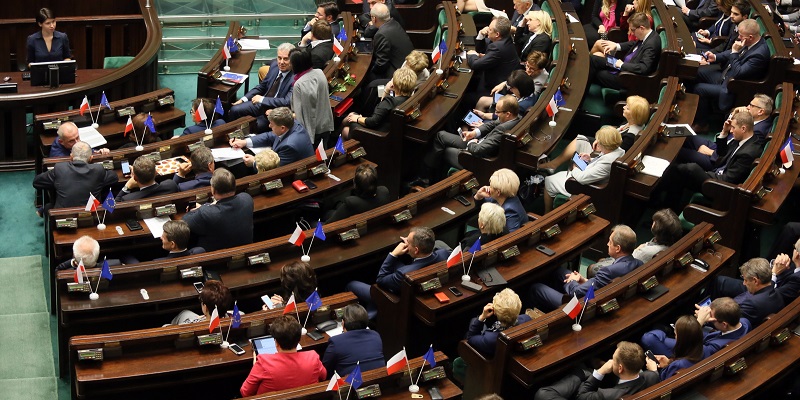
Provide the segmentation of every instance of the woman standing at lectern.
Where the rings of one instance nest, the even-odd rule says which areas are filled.
[[[70,46],[68,36],[62,32],[56,31],[56,20],[53,12],[47,8],[42,8],[36,16],[36,21],[42,30],[27,37],[27,63],[70,60],[71,58]]]

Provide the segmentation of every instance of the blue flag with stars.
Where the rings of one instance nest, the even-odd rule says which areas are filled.
[[[314,233],[314,236],[324,241],[326,240],[326,236],[323,229],[321,221],[318,221],[318,223]]]
[[[348,38],[346,33],[346,29],[343,28],[342,27],[336,37],[341,43],[345,42]]]
[[[317,290],[315,290],[306,300],[307,306],[308,304],[309,311],[316,311],[321,305],[322,307],[322,301],[319,295]]]
[[[241,316],[238,307],[237,303],[235,302],[233,309],[232,323],[231,326],[233,328],[237,328],[240,326],[241,322]]]
[[[354,389],[358,389],[362,385],[363,381],[360,366],[361,365],[357,364],[354,370],[345,378],[345,382],[351,385]]]
[[[239,49],[234,40],[231,35],[230,37],[229,35],[227,42],[230,53],[232,53],[239,50]]]
[[[440,42],[439,47],[440,58],[441,56],[442,58],[448,49],[444,39],[443,38]]]
[[[100,107],[105,107],[110,110],[112,109],[104,92],[103,91],[100,103]]]
[[[432,368],[436,366],[436,362],[434,354],[434,351],[431,344],[428,351],[423,355],[423,359],[428,362],[431,367]]]
[[[562,106],[566,104],[566,102],[560,89],[560,87],[554,95],[554,100],[556,104],[558,107]]]
[[[154,125],[154,122],[151,115],[149,113],[144,124],[152,133],[156,133],[156,129]]]
[[[345,153],[346,155],[346,151],[343,145],[343,143],[342,136],[340,135],[335,145],[335,150],[339,152],[344,155]]]
[[[479,237],[471,247],[468,251],[474,254],[477,252],[481,250],[481,246],[480,235]]]
[[[593,283],[592,283],[586,293],[584,299],[584,304],[587,304],[589,300],[591,300],[595,298],[594,287]]]
[[[114,196],[113,196],[111,191],[109,189],[109,192],[107,196],[103,202],[101,206],[103,208],[108,212],[113,213],[115,209],[116,204]]]
[[[214,111],[221,116],[224,115],[224,109],[221,102],[220,98],[218,95],[215,106]]]
[[[100,278],[103,279],[112,280],[113,276],[113,275],[110,270],[107,260],[104,259],[103,264],[101,270]]]

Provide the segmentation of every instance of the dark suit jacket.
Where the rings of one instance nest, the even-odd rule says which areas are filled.
[[[290,69],[282,82],[275,98],[264,98],[261,104],[265,108],[270,109],[280,107],[290,107],[291,95],[293,87],[293,79],[294,75]],[[280,72],[278,67],[277,60],[272,61],[269,71],[261,83],[246,93],[244,97],[251,99],[256,95],[265,96]]]
[[[395,257],[391,254],[387,255],[379,271],[376,282],[380,287],[393,293],[398,293],[400,289],[400,284],[404,279],[404,275],[434,263],[446,260],[450,253],[450,251],[443,249],[435,249],[430,256],[417,260],[415,260],[408,264],[403,263],[400,259]]]
[[[80,161],[56,163],[54,168],[38,175],[34,178],[33,186],[38,189],[55,191],[55,208],[86,206],[90,192],[102,203],[103,199],[101,191],[119,181],[115,171],[105,170],[101,164],[90,164]]]
[[[516,31],[513,38],[516,44],[524,36],[528,35],[530,33],[527,26],[527,23],[521,23],[524,19],[524,14],[526,13],[520,14],[515,9],[511,18],[510,17],[511,26],[516,27]],[[530,11],[541,10],[540,6],[533,2]],[[522,25],[521,27],[520,22]]]
[[[117,202],[122,201],[128,201],[146,198],[156,196],[174,193],[179,191],[177,183],[172,180],[166,180],[164,181],[155,183],[155,184],[143,189],[134,191],[126,194],[124,191],[120,190],[115,199]]]
[[[782,298],[785,304],[788,304],[795,300],[800,294],[800,272],[792,272],[792,270],[788,270],[777,277],[777,291]]]
[[[279,138],[276,134],[271,131],[259,134],[252,137],[253,147],[262,147],[271,146],[273,151],[277,153],[281,160],[280,165],[286,165],[304,158],[309,157],[315,153],[308,134],[304,127],[296,120],[293,127]]]
[[[400,105],[409,98],[405,96],[387,96],[377,105],[371,116],[365,118],[364,124],[367,128],[380,131],[388,131],[390,124],[390,116],[391,110]]]
[[[332,33],[332,37],[336,37],[340,32],[341,27],[340,24],[340,19],[337,19],[337,20],[330,23],[330,25]],[[301,38],[311,31],[311,27],[307,24],[305,24],[301,30]]]
[[[768,286],[752,294],[746,291],[733,299],[739,304],[741,310],[742,316],[748,320],[753,328],[761,324],[768,315],[775,313],[781,310],[785,305],[783,299],[772,286]]]
[[[727,138],[723,139],[717,138],[716,142],[718,158],[715,163],[715,170],[706,171],[708,178],[712,179],[716,179],[735,184],[743,183],[749,175],[752,169],[754,160],[760,156],[762,151],[762,143],[754,136],[745,142],[741,149],[737,149],[728,163],[729,154],[733,152],[740,144],[735,141],[728,143]],[[715,172],[717,168],[724,166],[728,162],[723,174],[719,175]]]
[[[614,279],[625,275],[634,270],[643,264],[640,260],[636,259],[631,255],[620,257],[620,258],[608,267],[600,268],[595,277],[589,279],[582,284],[572,281],[564,284],[564,288],[567,295],[574,294],[578,297],[584,296],[593,282],[595,291],[607,285]]]
[[[495,156],[499,150],[499,147],[504,133],[512,130],[521,119],[518,117],[502,123],[498,120],[493,120],[485,123],[478,128],[481,133],[481,137],[477,143],[469,143],[466,150],[478,157],[486,158]]]
[[[364,2],[364,13],[359,16],[359,20],[360,24],[364,27],[362,36],[365,38],[373,38],[379,29],[374,26],[369,24],[371,18],[369,13],[370,9],[369,10],[368,2]],[[391,19],[397,22],[401,27],[405,27],[404,21],[401,15],[397,9],[393,6],[392,2],[386,1],[385,3],[388,7]]]
[[[763,37],[748,49],[744,54],[738,53],[732,53],[730,49],[716,55],[716,63],[720,65],[723,71],[730,65],[730,67],[722,83],[723,87],[723,93],[727,93],[727,83],[731,78],[744,79],[759,79],[763,77],[767,74],[768,70],[770,55],[768,46]]]
[[[701,0],[702,4],[698,5],[696,9],[689,11],[688,15],[684,15],[687,25],[694,26],[699,22],[700,18],[707,17],[718,17],[721,13],[717,6],[716,1],[712,0]]]
[[[464,237],[460,243],[464,251],[466,251],[472,247],[479,238],[480,238],[482,246],[509,233],[507,228],[504,227],[503,231],[498,234],[492,234],[482,233],[480,230],[476,229],[466,233]]]
[[[181,252],[171,253],[164,257],[159,258],[155,258],[154,261],[164,260],[169,259],[182,257],[190,255],[200,254],[206,251],[201,247],[194,247],[185,250]]]
[[[414,48],[414,47],[407,33],[397,21],[393,19],[388,21],[378,29],[373,39],[373,48],[371,72],[375,79],[391,79],[394,72],[401,67],[406,57]]]
[[[622,64],[621,71],[625,71],[640,75],[646,75],[651,73],[656,70],[661,51],[661,42],[659,36],[655,30],[652,30],[648,37],[642,42],[636,54],[632,57],[630,61]],[[638,41],[629,41],[624,43],[620,44],[620,53],[627,54],[636,47]],[[617,57],[621,58],[625,57],[618,54]]]
[[[40,30],[27,37],[27,63],[55,61],[62,61],[71,57],[70,45],[68,35],[59,31],[54,31],[50,50],[48,50]]]
[[[659,375],[655,372],[651,371],[642,371],[637,379],[619,384],[611,388],[600,388],[601,381],[599,381],[591,374],[581,385],[578,391],[577,400],[617,400],[623,395],[635,393],[643,389],[658,383],[660,379]]]
[[[519,41],[515,42],[516,47],[520,55],[520,60],[524,62],[532,51],[537,50],[546,54],[550,54],[551,37],[544,33],[537,34],[529,44],[529,40],[534,34],[530,33],[522,37]]]
[[[312,60],[312,68],[322,69],[321,70],[325,68],[326,63],[332,59],[334,55],[332,44],[332,39],[327,41],[318,43],[317,45],[312,47],[311,44],[305,48],[310,52]]]
[[[71,155],[71,150],[65,148],[61,145],[60,141],[56,138],[51,146],[50,152],[49,153],[49,157],[66,157]]]
[[[495,355],[497,339],[501,331],[493,328],[493,322],[491,326],[487,322],[497,320],[491,317],[486,321],[482,322],[476,317],[471,320],[466,336],[468,343],[480,353],[487,357],[491,358]],[[532,320],[527,314],[518,315],[515,326]]]
[[[378,186],[376,192],[376,196],[370,198],[366,198],[356,195],[352,195],[347,197],[342,201],[337,204],[331,215],[327,217],[325,223],[329,223],[348,218],[348,217],[365,212],[389,203],[391,200],[391,196],[388,190],[385,186]]]
[[[727,40],[710,50],[715,53],[720,53],[731,49],[733,44],[738,38],[738,28],[735,26],[731,26],[733,27],[729,30],[729,34]]]
[[[245,192],[223,199],[214,204],[206,204],[195,210],[190,211],[183,216],[183,220],[189,225],[192,237],[197,238],[197,246],[201,247],[208,252],[253,243],[253,213],[254,207],[252,197]]]
[[[199,132],[203,132],[206,128],[205,122],[201,120],[201,122],[195,125],[187,127],[183,131],[182,135],[190,134]],[[211,128],[225,124],[226,121],[223,119],[215,119],[208,127]]]
[[[528,219],[527,213],[518,195],[507,199],[502,205],[506,219],[506,228],[509,232],[513,232],[526,223]],[[485,201],[498,204],[496,200],[492,198],[487,198]]]
[[[740,322],[742,323],[742,327],[735,331],[722,336],[722,332],[715,330],[704,334],[703,343],[703,358],[708,357],[721,349],[729,343],[744,336],[748,332],[751,330],[751,323],[745,318],[740,318]]]
[[[173,177],[173,181],[177,184],[179,191],[185,191],[202,187],[206,187],[210,186],[210,181],[213,174],[212,172],[205,172],[203,173],[196,174],[194,179],[189,179],[180,177],[176,173]]]
[[[469,67],[475,71],[481,74],[481,85],[479,86],[481,90],[490,90],[499,83],[506,80],[512,71],[519,68],[520,62],[511,36],[497,41],[487,43],[483,40],[476,41],[476,52],[485,54],[482,57],[475,54],[469,54],[467,57]]]
[[[330,377],[335,370],[340,376],[345,376],[351,372],[359,361],[361,370],[366,371],[386,367],[382,349],[382,340],[380,334],[374,330],[358,329],[351,331],[347,331],[339,335],[330,338],[324,354],[321,360]]]

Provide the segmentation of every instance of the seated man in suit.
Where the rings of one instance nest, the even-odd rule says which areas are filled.
[[[381,4],[387,7],[388,11],[390,17],[397,22],[400,26],[404,28],[404,21],[400,13],[394,6],[392,1],[388,0],[368,0],[362,2],[363,12],[358,18],[358,22],[363,29],[362,37],[369,39],[374,37],[379,28],[372,19],[372,14],[374,14],[374,8],[377,4]]]
[[[191,232],[188,224],[182,220],[171,220],[162,225],[163,232],[161,236],[162,248],[170,253],[165,257],[154,259],[157,260],[162,260],[203,253],[206,251],[201,247],[188,248],[189,244]]]
[[[64,162],[56,163],[54,168],[37,175],[33,181],[33,187],[37,189],[55,191],[55,199],[49,204],[45,205],[44,209],[84,206],[92,193],[98,199],[103,199],[101,193],[106,188],[118,182],[118,178],[114,170],[105,170],[101,164],[91,164],[92,156],[92,149],[87,143],[78,141],[71,148],[70,162]]]
[[[276,59],[270,65],[269,71],[261,83],[249,91],[240,99],[233,104],[227,115],[227,122],[249,115],[257,118],[257,132],[266,132],[269,128],[265,113],[276,108],[290,106],[292,94],[294,75],[291,70],[291,65],[289,59],[289,53],[295,46],[289,43],[283,43],[278,46]]]
[[[696,8],[695,9],[691,9],[684,5],[681,9],[683,16],[683,18],[690,31],[698,30],[700,19],[706,17],[711,17],[715,18],[721,15],[722,11],[720,10],[716,1],[714,0],[700,0]]]
[[[709,115],[716,109],[726,113],[736,102],[736,94],[728,92],[728,82],[732,79],[760,79],[768,73],[770,55],[768,46],[760,34],[758,23],[751,19],[747,19],[738,24],[738,39],[733,45],[731,49],[720,53],[708,52],[704,54],[710,64],[720,64],[721,70],[703,67],[698,70],[697,83],[693,89],[694,93],[700,95],[696,120],[699,126],[706,122]]]
[[[339,202],[334,209],[325,214],[325,224],[348,218],[351,216],[368,211],[389,203],[391,200],[391,196],[388,190],[385,186],[378,186],[378,178],[376,169],[368,164],[361,164],[356,168],[354,179],[354,188],[350,196]]]
[[[381,337],[378,331],[367,329],[369,318],[366,309],[358,304],[350,304],[344,308],[342,320],[343,326],[343,334],[332,336],[329,340],[328,345],[322,358],[322,363],[330,377],[335,372],[344,377],[353,370],[359,361],[362,372],[385,367]]]
[[[334,55],[331,30],[330,25],[321,20],[314,24],[312,30],[303,37],[298,47],[307,50],[311,55],[312,67],[318,69],[324,69],[328,61],[332,59]]]
[[[173,177],[173,181],[177,184],[179,192],[209,186],[212,175],[215,168],[215,163],[211,150],[203,146],[197,149],[190,154],[190,163],[180,163],[178,172]],[[187,176],[193,170],[195,175],[194,179],[188,179]]]
[[[714,330],[703,330],[703,358],[709,357],[729,343],[745,335],[751,328],[750,322],[746,318],[742,317],[739,305],[730,296],[714,299],[710,306],[697,306],[696,314],[698,322],[703,326],[710,323]],[[641,339],[642,347],[656,354],[671,355],[675,346],[676,341],[675,337],[668,337],[664,331],[656,329],[645,333]]]
[[[371,66],[366,78],[366,82],[371,82],[376,79],[388,79],[392,77],[395,71],[403,65],[405,58],[414,48],[414,47],[407,33],[398,21],[392,18],[386,5],[387,4],[379,3],[372,6],[371,15],[372,22],[377,29],[373,39],[373,49]]]
[[[407,237],[401,237],[401,242],[386,257],[379,271],[376,282],[379,287],[392,293],[398,293],[405,274],[422,268],[440,261],[446,260],[450,253],[447,249],[435,249],[435,236],[433,231],[426,227],[413,227]],[[350,281],[344,290],[353,292],[358,298],[361,303],[366,305],[370,319],[374,318],[378,313],[371,299],[370,285],[359,281]]]
[[[236,193],[236,181],[234,175],[226,169],[215,169],[211,181],[211,193],[214,201],[197,207],[184,215],[183,219],[189,226],[192,236],[197,238],[197,246],[201,247],[207,251],[213,251],[253,243],[253,217],[254,205],[252,197],[245,192]]]
[[[635,250],[637,241],[635,232],[629,227],[625,225],[615,225],[611,233],[607,244],[609,256],[615,259],[614,263],[599,270],[595,277],[587,279],[578,272],[570,271],[562,267],[557,269],[549,286],[542,283],[534,283],[530,291],[531,299],[535,307],[545,312],[553,311],[562,305],[565,298],[570,298],[574,295],[578,297],[584,296],[591,285],[597,290],[607,285],[614,279],[625,275],[642,265],[641,261],[634,258],[631,254]]]
[[[519,121],[519,106],[516,98],[512,95],[504,95],[497,103],[495,113],[499,118],[482,124],[475,129],[455,134],[444,131],[438,132],[434,140],[432,149],[426,154],[420,175],[423,185],[429,184],[431,180],[438,181],[441,174],[441,164],[444,160],[445,167],[463,169],[458,160],[459,153],[464,150],[478,157],[488,158],[497,155],[504,134],[514,128]]]
[[[716,143],[697,135],[686,138],[682,147],[679,151],[676,163],[695,163],[701,166],[705,170],[713,169],[713,165],[719,157],[716,151],[717,147]],[[759,142],[764,143],[772,127],[772,120],[771,115],[774,103],[771,97],[763,94],[756,94],[746,107],[740,107],[734,110],[734,112],[747,112],[754,117],[754,140]],[[728,143],[734,140],[733,136],[729,135]]]
[[[703,182],[707,179],[713,179],[737,185],[743,183],[750,174],[754,160],[759,157],[762,151],[762,144],[754,138],[753,119],[751,113],[735,110],[731,118],[724,123],[722,132],[716,138],[716,150],[718,157],[708,170],[696,163],[684,163],[670,166],[664,173],[660,187],[664,188],[666,205],[673,209],[676,213],[680,213],[683,208],[682,197],[684,188],[694,192],[701,192]],[[733,135],[733,140],[728,140],[729,135]]]
[[[72,249],[72,258],[61,263],[56,268],[57,270],[76,269],[81,261],[82,261],[86,269],[97,267],[97,262],[99,258],[100,250],[100,245],[95,239],[87,235],[84,235],[76,240],[73,244]],[[113,259],[115,260],[107,260],[111,266],[120,264],[119,260]]]
[[[527,24],[526,15],[529,11],[534,11],[542,9],[532,0],[513,0],[513,7],[514,11],[510,19],[511,27],[511,34],[515,41],[518,45],[523,36],[527,35],[529,32]]]
[[[197,98],[192,101],[191,108],[193,119],[197,124],[192,126],[186,127],[182,133],[184,135],[205,131],[205,129],[222,125],[226,122],[223,118],[223,116],[215,112],[215,106],[209,99],[203,98]],[[195,116],[196,111],[202,104],[205,114],[209,120],[207,121],[200,120],[199,117]],[[145,134],[144,128],[140,131]]]
[[[115,201],[127,201],[174,193],[179,191],[177,183],[172,180],[166,180],[159,182],[155,182],[156,174],[155,162],[149,156],[140,156],[134,162],[131,172],[131,177],[122,189],[116,196]]]
[[[59,127],[57,131],[58,136],[51,146],[51,147],[48,157],[65,157],[70,155],[71,148],[80,140],[78,127],[72,122],[64,122]],[[94,154],[109,154],[110,150],[106,148],[103,148],[93,151]]]
[[[617,346],[612,358],[591,373],[578,369],[560,380],[553,385],[541,388],[536,392],[534,400],[547,400],[580,398],[604,400],[618,399],[624,395],[635,393],[659,382],[660,378],[657,372],[649,371],[642,371],[645,364],[645,357],[644,352],[638,344],[624,341],[620,341]],[[601,384],[610,373],[614,375],[615,386],[602,389]]]
[[[305,24],[301,31],[301,37],[303,37],[310,32],[311,32],[314,25],[317,21],[324,21],[331,27],[332,36],[338,35],[340,30],[339,20],[339,15],[340,11],[336,2],[325,2],[317,5],[315,16]]]
[[[624,71],[639,75],[647,75],[656,70],[661,51],[661,42],[658,34],[651,29],[649,19],[645,13],[635,13],[629,19],[629,33],[635,36],[637,40],[619,44],[606,40],[598,40],[599,46],[603,49],[603,53],[595,53],[590,58],[590,64],[589,81],[604,87],[618,90],[622,88],[618,73]],[[618,58],[613,65],[609,64],[607,57],[614,55]]]
[[[743,317],[747,319],[754,328],[761,324],[766,317],[781,310],[785,305],[782,296],[775,290],[772,278],[772,272],[768,260],[761,258],[753,258],[741,265],[739,269],[743,279],[737,279],[725,276],[717,276],[715,281],[710,288],[710,296],[715,299],[719,297],[733,297],[734,301],[739,304]]]
[[[778,292],[781,296],[785,304],[787,305],[796,299],[800,293],[800,238],[794,244],[793,254],[791,258],[786,254],[779,254],[775,259],[772,270],[773,275],[772,279]]]
[[[309,135],[303,126],[298,123],[294,120],[292,111],[287,107],[281,107],[272,110],[269,115],[269,124],[271,131],[259,134],[251,138],[243,139],[230,139],[230,145],[235,149],[246,147],[250,148],[257,147],[271,147],[279,156],[281,160],[280,165],[283,166],[316,154],[310,140]]]
[[[475,72],[474,78],[478,78],[478,85],[474,93],[470,94],[470,98],[461,102],[468,106],[475,104],[480,96],[488,95],[493,88],[509,76],[512,71],[519,68],[520,60],[511,37],[511,23],[505,16],[494,17],[489,26],[480,31],[475,40],[475,50],[467,51],[467,63]]]

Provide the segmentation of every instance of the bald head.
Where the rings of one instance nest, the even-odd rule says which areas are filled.
[[[391,18],[389,10],[387,5],[383,3],[377,3],[371,8],[370,12],[371,16],[375,18],[377,24],[381,25],[386,22]]]
[[[92,153],[92,149],[90,145],[86,142],[78,141],[72,146],[71,151],[71,159],[74,161],[82,161],[87,163],[91,161]]]
[[[59,127],[57,131],[59,143],[66,149],[71,149],[79,140],[79,134],[78,127],[74,123],[70,122],[63,122]]]

